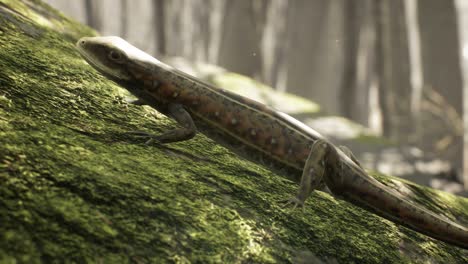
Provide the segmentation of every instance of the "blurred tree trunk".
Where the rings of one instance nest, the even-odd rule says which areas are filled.
[[[414,119],[418,119],[421,111],[422,90],[423,86],[423,71],[422,66],[421,47],[420,32],[418,20],[418,4],[417,0],[405,0],[404,3],[406,22],[407,31],[408,35],[408,45],[409,51],[411,84],[412,88],[411,105],[412,114]],[[419,127],[416,129],[419,130]]]
[[[383,131],[384,135],[390,138],[408,142],[408,136],[412,129],[412,122],[409,114],[410,110],[411,86],[410,81],[408,45],[406,27],[404,23],[404,19],[393,19],[404,16],[404,9],[403,0],[379,0],[376,9],[378,19],[378,58],[379,62],[378,71],[380,82],[379,89],[380,105],[382,109],[383,124]]]
[[[256,52],[252,55],[256,57],[258,65],[255,69],[253,76],[256,79],[262,82],[265,76],[263,75],[264,71],[263,67],[265,59],[264,56],[267,56],[271,54],[264,54],[265,50],[262,50],[262,37],[264,34],[267,22],[267,10],[272,6],[271,1],[267,0],[254,0],[250,1],[251,5],[249,9],[249,12],[252,18],[255,40]]]
[[[343,10],[344,12],[343,38],[342,38],[344,53],[344,59],[343,68],[344,66],[342,84],[340,94],[340,100],[341,112],[345,117],[350,118],[354,116],[356,105],[355,106],[356,96],[357,74],[357,65],[360,34],[363,30],[362,20],[365,20],[365,14],[362,18],[359,13],[360,8],[358,6],[362,7],[363,1],[345,1]]]
[[[376,59],[379,58],[376,39],[377,29],[377,17],[376,10],[378,2],[374,0],[361,0],[357,1],[344,1],[344,37],[343,42],[345,54],[343,81],[340,93],[341,114],[370,128],[374,133],[379,134],[382,132],[382,122],[380,102],[378,89],[379,77],[378,70],[376,70]]]
[[[294,93],[319,102],[324,112],[332,114],[340,114],[339,97],[342,84],[344,56],[343,41],[342,42],[344,20],[343,11],[345,1],[336,1],[321,0],[319,1],[291,1],[291,14],[289,23],[293,27],[290,39],[287,62],[288,68],[288,78],[287,82],[288,92]]]
[[[89,26],[99,31],[103,30],[102,29],[102,23],[100,11],[100,4],[101,2],[90,0],[85,0],[85,6],[87,23]]]
[[[258,24],[254,16],[254,12],[251,12],[252,8],[252,1],[248,0],[241,0],[237,1],[227,1],[227,5],[226,10],[230,11],[225,13],[223,32],[223,39],[220,50],[219,64],[226,68],[236,72],[250,76],[254,76],[257,71],[261,66],[261,62],[257,56],[260,52],[258,42],[258,37],[253,25]],[[239,19],[239,14],[242,14],[242,19]]]
[[[259,80],[267,84],[283,91],[286,90],[287,70],[286,58],[289,40],[288,16],[289,18],[289,4],[287,1],[279,0],[273,0],[271,1],[254,1],[253,9],[258,21],[257,32],[259,44],[260,58],[262,64],[259,70]]]
[[[125,39],[127,38],[129,28],[128,13],[128,8],[129,4],[128,0],[121,0],[121,10],[120,17],[121,27],[121,31],[120,36]]]
[[[166,22],[165,9],[166,1],[164,0],[154,0],[153,3],[153,16],[155,28],[154,26],[155,33],[156,53],[158,55],[163,55],[167,53],[166,42]]]
[[[460,57],[455,5],[454,1],[425,0],[423,1],[418,1],[419,5],[418,13],[420,26],[422,59],[424,70],[424,89],[427,96],[425,105],[431,107],[426,109],[429,113],[428,117],[424,120],[423,127],[429,131],[422,140],[426,144],[425,149],[433,149],[437,151],[445,157],[453,161],[455,167],[462,168],[462,159],[460,153],[462,153],[462,131],[461,126],[462,100],[462,81],[459,56]],[[429,147],[426,143],[430,143]]]
[[[207,41],[207,62],[214,64],[219,64],[220,48],[223,40],[224,24],[224,20],[225,16],[228,11],[227,6],[227,0],[213,0],[210,2],[210,9],[208,20],[209,37]]]
[[[423,59],[423,64],[425,72],[424,79],[425,85],[430,86],[444,97],[450,105],[451,105],[461,114],[462,106],[461,74],[459,64],[459,49],[455,7],[453,0],[444,1],[434,0],[419,1],[419,20],[421,31],[421,44]],[[439,66],[444,64],[444,68]]]
[[[375,73],[374,69],[375,57],[375,27],[374,0],[360,0],[356,1],[343,1],[344,9],[343,31],[344,63],[343,78],[339,96],[340,97],[341,114],[366,126],[370,126],[370,118],[375,110],[371,108],[369,93]]]
[[[421,43],[420,36],[420,32],[418,20],[418,4],[417,0],[406,0],[404,2],[406,26],[408,35],[409,64],[411,88],[411,96],[410,100],[411,110],[411,117],[413,121],[412,126],[412,132],[410,136],[410,141],[418,143],[420,146],[423,132],[421,110],[423,86],[423,80],[424,72],[422,66]]]
[[[224,22],[227,0],[210,0],[206,1],[200,0],[193,0],[189,1],[183,0],[174,0],[172,1],[165,1],[160,5],[164,5],[165,19],[164,23],[165,25],[164,31],[171,32],[164,37],[166,41],[165,45],[166,55],[175,55],[184,57],[192,60],[218,64],[219,52],[224,31]]]
[[[468,74],[468,59],[467,55],[468,39],[468,3],[464,0],[456,0],[456,8],[458,20],[458,31],[460,38],[459,44],[460,42],[459,50],[462,55],[461,64],[462,73],[463,95],[462,99],[463,101],[463,160],[462,173],[463,177],[461,177],[464,185],[464,189],[468,191]]]

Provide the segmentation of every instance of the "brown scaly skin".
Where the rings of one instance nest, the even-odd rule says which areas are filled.
[[[388,188],[367,174],[347,149],[337,150],[334,146],[322,139],[318,133],[294,119],[257,102],[221,89],[215,88],[160,62],[118,37],[94,37],[80,39],[77,43],[77,48],[88,63],[109,78],[127,89],[138,98],[137,104],[147,104],[176,120],[182,127],[156,136],[143,132],[134,133],[164,143],[187,140],[191,138],[199,131],[244,157],[256,161],[276,170],[286,170],[286,175],[300,184],[298,195],[288,201],[296,205],[302,205],[314,189],[318,188],[323,180],[333,194],[364,208],[369,209],[383,217],[437,239],[468,249],[468,230],[464,227],[444,219],[407,201],[399,194]]]
[[[468,230],[462,226],[442,218],[429,211],[414,205],[405,199],[399,194],[388,188],[378,181],[371,177],[359,166],[352,167],[351,169],[345,166],[342,159],[335,148],[328,142],[321,140],[317,140],[312,147],[311,153],[313,153],[315,159],[321,159],[324,163],[314,163],[312,166],[315,173],[312,177],[315,175],[323,175],[323,179],[328,187],[335,195],[363,208],[370,209],[377,214],[394,222],[401,224],[414,230],[432,237],[458,246],[464,248],[468,248]]]

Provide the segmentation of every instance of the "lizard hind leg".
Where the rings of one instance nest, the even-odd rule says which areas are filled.
[[[292,204],[294,209],[298,206],[302,207],[305,201],[315,189],[317,189],[321,186],[323,182],[322,180],[325,172],[324,161],[326,149],[326,142],[322,140],[316,140],[312,146],[308,157],[305,163],[297,196],[291,198],[287,200],[287,205]]]
[[[357,165],[362,168],[363,168],[361,164],[357,159],[349,148],[345,146],[341,145],[340,144],[339,149],[349,158]]]

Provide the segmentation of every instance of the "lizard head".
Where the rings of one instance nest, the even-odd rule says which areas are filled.
[[[143,74],[151,70],[153,65],[158,65],[162,64],[161,62],[127,42],[119,37],[111,36],[106,37],[82,37],[76,44],[77,49],[84,59],[92,66],[107,77],[116,81],[130,81],[135,80],[135,73]]]

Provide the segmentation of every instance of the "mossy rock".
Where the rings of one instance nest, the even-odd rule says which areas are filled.
[[[0,1],[0,158],[0,263],[51,263],[55,262],[142,263],[176,262],[261,263],[287,262],[304,263],[468,263],[467,251],[430,238],[402,227],[322,192],[314,193],[303,210],[282,209],[280,201],[295,193],[297,184],[256,164],[243,160],[201,135],[190,141],[167,145],[149,145],[124,133],[131,130],[163,131],[175,126],[174,122],[146,107],[127,105],[124,100],[126,92],[100,75],[82,60],[73,45],[80,36],[96,34],[91,30],[68,19],[39,1]],[[408,197],[436,212],[466,225],[468,217],[468,200],[384,176],[376,177],[392,188],[409,187]]]

